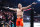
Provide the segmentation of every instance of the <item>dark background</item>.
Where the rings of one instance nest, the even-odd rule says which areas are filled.
[[[18,3],[20,3],[24,6],[23,7],[30,5],[32,2],[37,2],[37,5],[34,6],[34,12],[35,10],[36,14],[40,14],[40,1],[34,0],[0,0],[0,4],[4,5],[2,6],[7,6],[15,8],[17,8]],[[26,12],[25,11],[25,13],[26,13]]]

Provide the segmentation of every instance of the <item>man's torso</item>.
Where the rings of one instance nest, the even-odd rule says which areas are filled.
[[[23,11],[21,9],[17,9],[17,18],[19,18],[23,17]]]

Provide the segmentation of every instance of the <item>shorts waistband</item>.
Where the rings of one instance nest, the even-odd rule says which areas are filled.
[[[24,18],[19,18],[22,19]],[[18,19],[18,18],[17,17],[17,19]]]

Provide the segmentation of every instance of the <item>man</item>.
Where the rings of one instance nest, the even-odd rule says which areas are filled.
[[[23,27],[23,10],[25,10],[31,7],[33,3],[34,4],[37,4],[34,2],[30,5],[29,5],[26,7],[22,7],[22,6],[19,2],[18,7],[19,8],[13,9],[15,8],[10,8],[8,9],[16,11],[17,15],[16,26],[19,27],[19,26]],[[7,8],[6,6],[5,8]]]

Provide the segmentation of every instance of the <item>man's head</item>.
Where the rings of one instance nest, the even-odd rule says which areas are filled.
[[[22,8],[22,4],[19,3],[18,6],[18,8]]]

